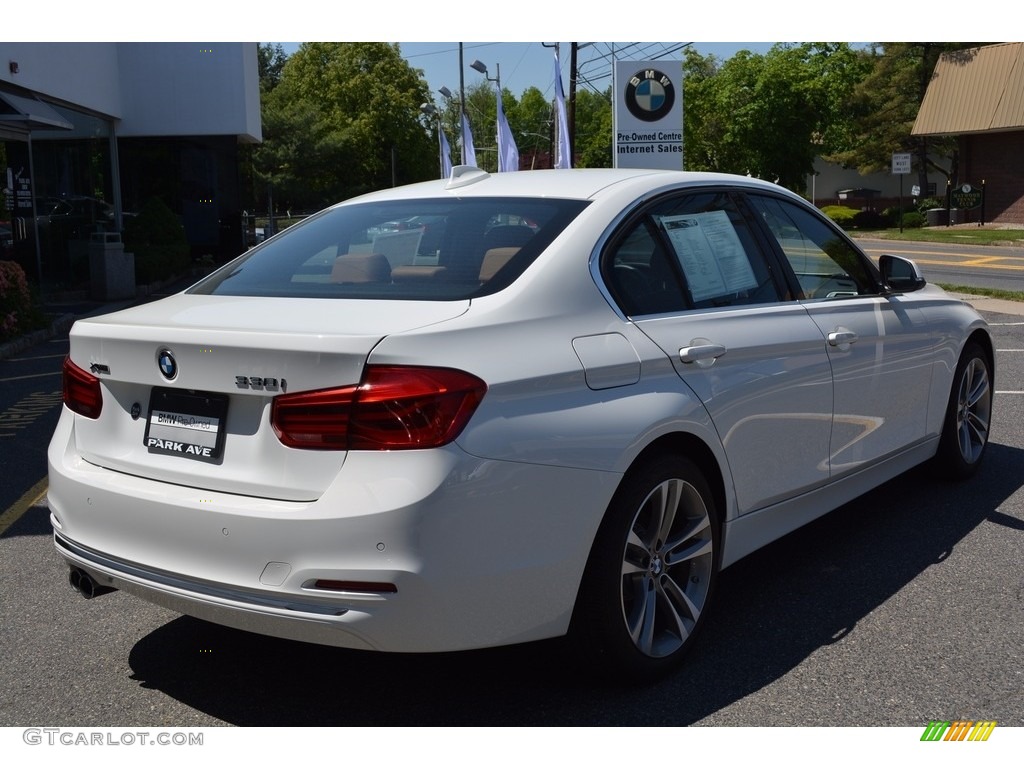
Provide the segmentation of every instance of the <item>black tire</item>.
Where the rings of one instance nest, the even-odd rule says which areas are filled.
[[[964,348],[955,372],[935,464],[940,473],[953,479],[965,479],[975,472],[982,461],[988,442],[992,408],[993,384],[989,359],[982,348],[971,341]]]
[[[629,472],[613,497],[591,550],[573,620],[572,635],[578,649],[601,675],[610,675],[616,682],[641,683],[657,679],[679,663],[689,649],[708,609],[720,561],[720,526],[714,499],[701,472],[689,459],[676,455],[660,455]]]

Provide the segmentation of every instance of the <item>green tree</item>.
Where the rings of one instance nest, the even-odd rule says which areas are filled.
[[[274,89],[280,82],[284,66],[287,61],[288,57],[280,43],[257,43],[258,69],[261,95],[265,95]]]
[[[927,188],[927,173],[933,169],[949,177],[955,174],[955,138],[911,137],[911,131],[938,59],[943,53],[976,47],[978,43],[873,43],[870,56],[871,69],[853,91],[850,98],[851,120],[847,146],[826,158],[866,174],[890,169],[893,152],[911,152],[922,190]],[[939,158],[951,158],[948,165],[941,165]]]
[[[693,48],[686,48],[683,61],[684,99],[683,121],[684,127],[684,168],[695,170],[718,170],[721,166],[718,157],[718,142],[723,130],[722,122],[727,119],[727,115],[721,115],[715,106],[715,92],[712,80],[722,64],[714,55],[703,56]]]
[[[466,113],[469,119],[476,153],[477,167],[490,172],[497,172],[496,118],[497,110],[497,101],[493,85],[487,81],[481,81],[466,87],[465,93]],[[509,107],[507,100],[510,96],[509,91],[503,91],[503,99],[507,102],[503,105],[507,112]]]
[[[683,67],[686,73],[684,122],[686,167],[695,170],[711,170],[754,175],[802,193],[816,157],[840,148],[847,139],[839,124],[846,119],[846,105],[855,85],[862,79],[869,66],[866,56],[845,43],[805,43],[797,45],[777,44],[764,56],[743,50],[719,66],[715,60],[688,53]]]
[[[578,90],[576,94],[576,114],[574,154],[576,167],[587,168],[605,168],[612,167],[613,140],[612,93],[610,85],[602,94],[587,90]]]
[[[551,103],[537,87],[531,86],[524,91],[513,109],[506,108],[506,112],[515,137],[520,154],[521,162],[526,168],[550,168],[550,160],[552,136],[551,131]]]
[[[436,139],[428,118],[421,113],[420,105],[428,100],[429,90],[420,70],[411,68],[402,57],[398,44],[372,43],[303,43],[282,67],[279,83],[263,97],[263,144],[254,153],[254,165],[258,178],[273,185],[275,202],[293,209],[318,208],[368,191],[436,177]]]

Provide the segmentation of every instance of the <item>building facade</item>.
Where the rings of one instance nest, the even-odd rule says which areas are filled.
[[[984,190],[983,207],[968,211],[968,220],[973,221],[983,216],[986,222],[1024,225],[1024,43],[1009,42],[943,54],[936,66],[912,131],[914,136],[956,136],[958,143],[958,177],[953,183],[953,188],[971,187]]]
[[[157,197],[179,216],[194,255],[209,254],[222,259],[244,251],[242,232],[243,182],[239,174],[241,146],[261,141],[257,43],[0,43],[0,259],[12,258],[21,264],[29,277],[46,289],[73,289],[89,281],[88,243],[100,234],[109,239],[123,230],[125,220]]]

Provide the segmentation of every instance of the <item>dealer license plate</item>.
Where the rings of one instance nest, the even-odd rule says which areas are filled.
[[[225,430],[228,401],[227,395],[154,387],[151,393],[144,443],[150,453],[159,453],[215,463],[221,460],[226,434]]]

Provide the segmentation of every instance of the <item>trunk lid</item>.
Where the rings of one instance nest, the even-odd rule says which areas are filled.
[[[358,384],[370,351],[388,335],[442,322],[465,313],[469,301],[428,302],[230,297],[181,294],[160,301],[76,323],[71,332],[71,360],[100,379],[103,396],[102,412],[97,420],[76,416],[76,447],[86,461],[114,470],[191,487],[286,500],[316,499],[340,471],[346,452],[293,449],[280,443],[270,423],[270,406],[275,395]]]

